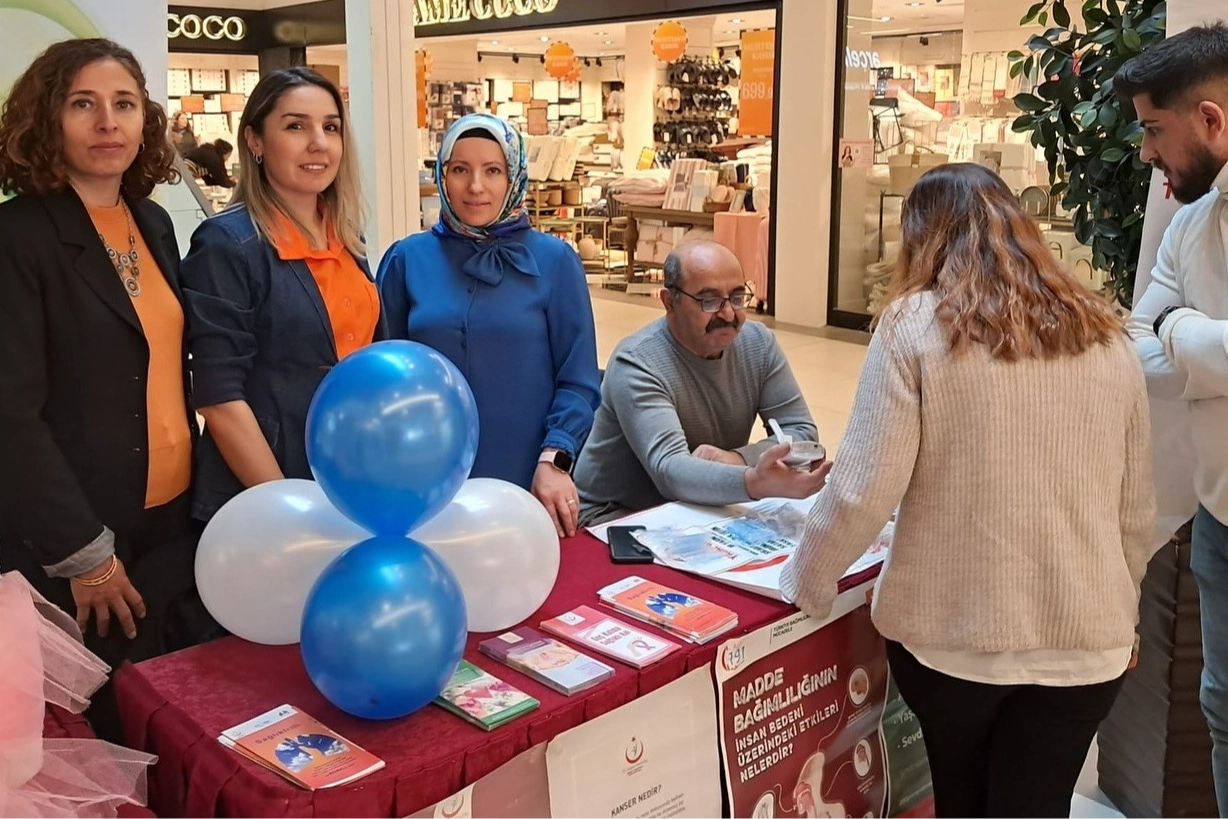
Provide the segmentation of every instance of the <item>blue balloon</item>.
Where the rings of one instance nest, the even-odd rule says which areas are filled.
[[[350,519],[375,534],[403,536],[439,512],[451,501],[469,475],[477,453],[479,423],[474,396],[462,373],[444,355],[421,343],[397,340],[376,343],[348,355],[326,375],[314,396],[307,416],[307,455],[314,477],[333,504]]]
[[[389,719],[407,715],[430,703],[446,686],[461,660],[467,637],[466,609],[460,585],[448,566],[428,548],[410,538],[381,536],[368,539],[347,550],[328,566],[308,594],[301,627],[301,654],[308,675],[319,691],[335,706],[355,716],[372,719]]]

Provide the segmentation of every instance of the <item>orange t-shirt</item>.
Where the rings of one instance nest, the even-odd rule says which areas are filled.
[[[283,261],[304,260],[319,290],[326,309],[333,334],[338,360],[372,342],[380,314],[379,298],[374,285],[330,227],[327,247],[315,250],[290,220],[283,217],[273,238],[279,256]]]
[[[182,307],[136,226],[125,213],[123,204],[112,207],[88,207],[91,220],[108,245],[121,255],[129,252],[131,235],[134,239],[138,257],[140,295],[131,298],[147,342],[149,353],[147,378],[146,413],[148,433],[148,472],[145,508],[164,505],[188,490],[191,476],[191,435],[184,392],[182,363],[184,320]]]

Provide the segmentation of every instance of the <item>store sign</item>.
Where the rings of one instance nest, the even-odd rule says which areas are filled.
[[[205,39],[215,41],[227,40],[233,42],[240,42],[247,36],[247,25],[243,18],[233,15],[209,15],[168,13],[168,39],[183,38],[191,40]]]
[[[567,79],[576,63],[576,54],[572,47],[564,42],[554,42],[546,51],[544,55],[546,72],[555,79]]]
[[[849,68],[859,68],[876,69],[880,67],[881,58],[877,51],[855,50],[846,47],[845,60],[845,65]]]
[[[741,37],[742,62],[739,89],[739,136],[772,137],[775,77],[775,29],[744,31]]]
[[[685,55],[689,43],[687,31],[683,25],[675,21],[666,21],[657,26],[653,33],[651,43],[654,54],[661,61],[667,63],[673,63]]]
[[[550,13],[557,8],[559,0],[414,0],[414,25],[418,26],[464,22],[474,20],[508,19],[514,16],[525,16]]]

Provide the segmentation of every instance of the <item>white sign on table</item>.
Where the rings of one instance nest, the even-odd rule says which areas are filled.
[[[721,815],[720,763],[717,748],[717,713],[710,666],[704,666],[657,690],[551,739],[546,754],[551,813],[555,816],[596,816],[630,819],[637,817],[709,817]]]

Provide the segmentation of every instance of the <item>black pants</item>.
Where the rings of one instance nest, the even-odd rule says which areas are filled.
[[[136,621],[137,636],[129,641],[113,614],[107,636],[100,638],[92,617],[85,635],[85,645],[115,670],[125,661],[138,662],[225,634],[205,609],[196,591],[194,573],[195,550],[203,526],[190,517],[190,499],[187,493],[166,504],[145,510],[138,525],[126,531],[116,531],[116,551],[134,587],[141,595],[147,610],[146,618]],[[75,618],[76,608],[68,579],[48,577],[29,550],[7,542],[0,546],[0,568],[19,570],[43,596]],[[99,737],[122,745],[123,737],[110,681],[92,697],[92,705],[86,714]]]
[[[941,817],[1068,817],[1074,788],[1099,724],[1108,714],[1121,688],[1124,676],[1103,684],[1069,687],[982,684],[951,677],[924,666],[899,643],[886,642],[890,668],[902,696],[921,724],[932,774],[936,814]]]

